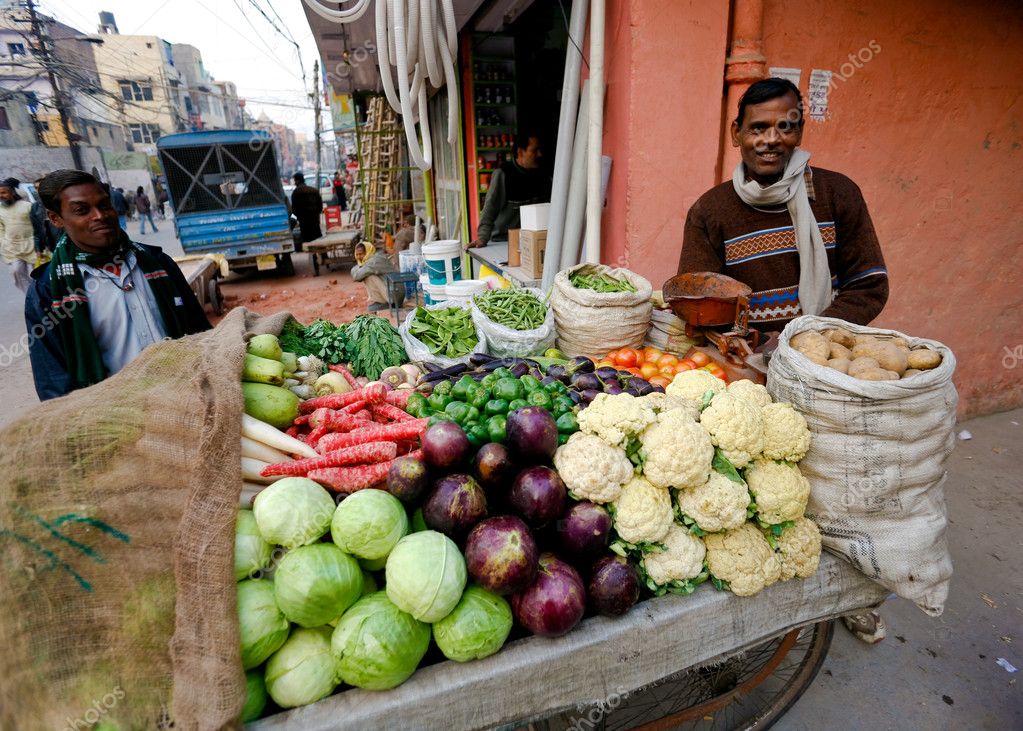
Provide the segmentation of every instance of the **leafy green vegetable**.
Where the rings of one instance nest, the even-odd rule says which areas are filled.
[[[746,484],[736,469],[719,448],[715,448],[714,457],[712,463],[712,468],[734,482],[741,484]]]
[[[305,327],[292,317],[285,324],[278,338],[283,350],[294,353],[299,356],[314,355],[329,363],[338,363],[344,361],[345,347],[344,328],[340,328],[325,320],[317,320]]]
[[[409,332],[427,346],[431,353],[451,358],[457,358],[470,354],[478,344],[478,337],[468,309],[454,307],[431,310],[419,306],[409,328]]]
[[[407,356],[398,331],[387,319],[373,315],[360,315],[344,329],[345,351],[353,372],[357,376],[364,376],[376,381],[384,369],[406,362]]]

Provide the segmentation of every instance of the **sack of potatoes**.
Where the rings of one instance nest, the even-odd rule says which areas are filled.
[[[905,379],[939,366],[942,361],[941,353],[926,346],[911,348],[904,338],[855,333],[840,327],[820,331],[809,330],[798,333],[789,340],[789,345],[818,365],[827,366],[860,380],[880,381]]]

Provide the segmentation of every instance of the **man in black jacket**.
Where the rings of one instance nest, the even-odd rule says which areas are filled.
[[[507,240],[509,229],[520,228],[519,208],[523,205],[550,202],[552,183],[551,177],[541,164],[543,154],[539,137],[528,132],[518,134],[514,145],[515,159],[504,163],[493,174],[478,224],[477,237],[468,247],[485,247],[490,240]]]
[[[321,237],[320,216],[323,209],[323,200],[317,189],[305,184],[305,177],[300,173],[296,173],[293,177],[296,187],[292,193],[292,211],[298,220],[301,231],[302,242],[309,242]]]
[[[90,174],[75,170],[58,170],[45,177],[38,190],[51,222],[63,231],[50,263],[35,270],[24,308],[36,391],[41,401],[102,381],[125,366],[150,344],[165,338],[175,338],[209,329],[209,320],[176,264],[160,248],[132,242],[118,224],[118,215],[105,188]]]

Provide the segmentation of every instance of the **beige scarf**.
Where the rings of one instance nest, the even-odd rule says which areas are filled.
[[[823,241],[809,201],[804,174],[811,154],[797,147],[793,153],[780,180],[766,187],[754,180],[746,180],[744,163],[740,161],[733,172],[733,186],[740,199],[750,206],[758,207],[786,205],[793,222],[800,268],[799,285],[799,299],[802,313],[806,315],[820,315],[831,303],[833,295],[831,274]]]

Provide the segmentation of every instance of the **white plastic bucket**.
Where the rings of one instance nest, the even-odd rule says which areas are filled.
[[[467,303],[471,300],[474,295],[482,292],[489,288],[487,284],[484,280],[459,280],[459,281],[448,283],[445,288],[447,299],[460,304]]]
[[[420,277],[420,281],[424,294],[424,300],[425,304],[437,304],[447,299],[446,289],[446,285],[442,284],[438,285],[430,284],[428,276],[424,274]]]
[[[444,240],[422,245],[422,250],[430,283],[436,285],[442,285],[462,279],[462,247],[460,242],[456,240]]]

